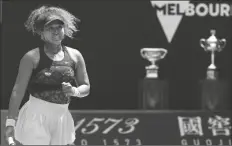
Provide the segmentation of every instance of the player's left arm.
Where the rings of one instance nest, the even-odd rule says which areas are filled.
[[[89,95],[90,91],[90,84],[88,75],[86,67],[85,61],[82,55],[78,50],[74,49],[75,55],[77,59],[75,60],[77,60],[76,65],[76,76],[77,82],[79,86],[77,88],[80,93],[80,97],[84,97],[88,95]]]

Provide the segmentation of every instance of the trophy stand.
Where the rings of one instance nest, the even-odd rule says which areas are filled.
[[[167,109],[168,107],[168,82],[164,80],[159,79],[158,76],[159,67],[156,65],[156,61],[162,59],[166,56],[167,52],[167,50],[162,48],[143,48],[140,53],[143,58],[146,59],[151,62],[151,65],[145,67],[146,71],[146,75],[144,79],[139,80],[139,105],[140,109],[152,110],[153,109]]]
[[[150,66],[147,66],[145,67],[146,71],[146,78],[158,78],[158,65],[157,67],[154,63]]]
[[[206,75],[206,79],[209,80],[218,80],[219,79],[218,74],[218,70],[214,69],[207,69]]]
[[[214,30],[210,30],[211,36],[207,39],[200,39],[200,45],[206,52],[210,52],[211,58],[211,63],[208,67],[206,73],[206,79],[200,81],[200,89],[201,105],[201,109],[206,110],[214,111],[215,110],[221,110],[228,109],[230,106],[229,97],[230,99],[229,92],[229,85],[227,81],[219,79],[219,71],[216,66],[215,63],[215,56],[216,52],[220,52],[224,48],[226,44],[226,40],[224,39],[217,39],[215,35],[216,35],[216,31]]]

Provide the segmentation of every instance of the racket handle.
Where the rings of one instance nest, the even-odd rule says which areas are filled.
[[[8,139],[8,144],[11,145],[16,145],[16,143],[14,141],[13,137],[8,137],[7,141]]]

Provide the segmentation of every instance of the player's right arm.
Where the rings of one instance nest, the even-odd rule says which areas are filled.
[[[34,66],[35,54],[33,50],[31,50],[24,55],[20,61],[17,77],[14,85],[10,99],[8,113],[7,121],[9,119],[15,120],[17,118],[19,109],[21,103],[28,85]],[[7,126],[6,129],[6,137],[14,136],[13,135],[13,126]]]

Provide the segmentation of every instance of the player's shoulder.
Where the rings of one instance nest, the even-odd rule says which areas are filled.
[[[33,49],[32,49],[26,52],[22,58],[21,57],[20,64],[28,66],[30,66],[31,63],[33,66],[34,68],[37,63],[40,57],[39,56],[39,48],[35,48]]]
[[[32,63],[34,67],[38,64],[40,57],[39,51],[40,52],[38,47],[36,48],[34,48],[25,53],[21,60],[21,62],[23,62]]]
[[[34,48],[30,50],[24,54],[23,58],[25,58],[33,60],[39,57],[39,48]]]
[[[68,52],[72,53],[73,54],[78,56],[81,55],[80,51],[76,48],[68,47],[70,46],[64,46],[67,48]]]

